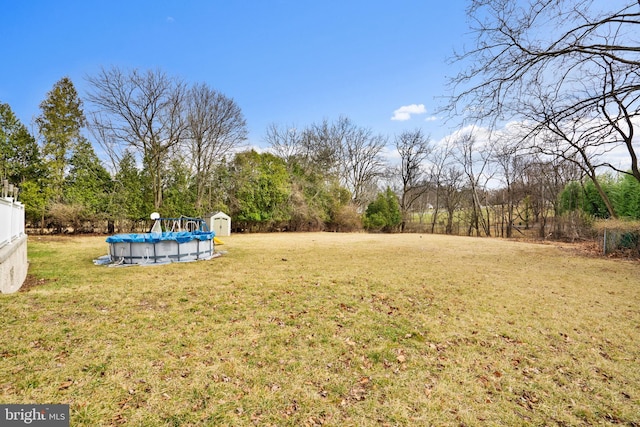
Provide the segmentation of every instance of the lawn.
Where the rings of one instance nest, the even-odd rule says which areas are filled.
[[[382,235],[325,233],[236,235],[225,238],[224,256],[208,261],[150,267],[112,268],[92,265],[92,260],[108,252],[104,237],[29,237],[30,287],[16,294],[0,295],[0,403],[70,403],[72,426],[191,426],[208,425],[259,426],[550,425],[640,425],[640,262],[589,257],[569,246],[545,245],[495,239],[409,234]]]

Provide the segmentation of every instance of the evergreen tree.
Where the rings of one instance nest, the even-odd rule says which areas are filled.
[[[616,210],[621,217],[632,219],[640,219],[640,182],[630,175],[624,175],[621,180],[617,183],[614,198],[616,205]]]
[[[610,210],[593,180],[588,180],[584,186],[584,201],[583,210],[587,213],[597,218],[609,218],[611,214]],[[612,178],[608,175],[603,175],[598,177],[598,182],[603,192],[610,201],[613,197],[614,189],[614,183]],[[617,213],[617,209],[613,201],[611,201],[615,213]]]
[[[396,229],[401,224],[402,218],[397,195],[387,186],[386,192],[378,194],[375,200],[368,205],[365,214],[364,222],[365,228],[372,230],[390,232]]]
[[[82,103],[72,82],[68,77],[64,77],[54,85],[53,89],[48,93],[46,98],[40,105],[42,112],[36,120],[43,141],[42,152],[45,158],[45,164],[48,170],[52,198],[54,202],[61,202],[63,194],[63,185],[70,155],[81,137],[80,132],[86,122],[82,108]]]
[[[64,191],[64,203],[80,205],[87,216],[92,217],[99,213],[103,213],[107,211],[108,197],[112,184],[111,177],[95,153],[91,144],[85,138],[79,138],[69,162],[70,168],[68,175],[65,180]]]
[[[162,216],[167,217],[195,216],[196,196],[195,187],[191,185],[190,170],[187,164],[182,157],[176,155],[171,158],[168,165],[169,168],[165,176],[164,189],[163,188],[164,198],[162,209]]]
[[[47,202],[49,198],[48,191],[48,187],[43,186],[36,180],[28,180],[23,182],[20,186],[19,200],[25,205],[25,218],[26,222],[34,224],[40,223],[40,227],[44,229],[44,219],[47,206]]]
[[[0,177],[7,179],[12,183],[18,185],[28,180],[35,180],[42,175],[42,163],[38,146],[34,138],[17,118],[8,104],[0,104]]]
[[[118,170],[115,176],[111,206],[111,212],[115,219],[125,219],[135,221],[143,218],[147,218],[153,207],[152,201],[148,203],[149,197],[145,198],[146,191],[149,186],[145,183],[144,174],[137,168],[135,157],[131,151],[126,150],[118,166]]]
[[[599,180],[604,191],[608,196],[612,202],[615,211],[622,217],[630,219],[640,219],[640,183],[630,174],[626,174],[616,180],[608,175],[599,176]],[[589,181],[582,186],[577,182],[571,182],[565,187],[560,195],[560,213],[569,212],[579,210],[596,218],[609,218],[609,211],[606,205],[592,181]]]
[[[45,215],[46,203],[49,194],[46,185],[47,177],[42,160],[39,148],[34,137],[30,134],[26,128],[17,118],[8,104],[0,104],[0,178],[8,179],[12,183],[19,186],[20,192],[18,197],[25,207],[25,217],[28,222],[42,221]]]
[[[583,209],[584,203],[584,193],[581,185],[577,182],[573,181],[566,185],[560,194],[559,209],[559,213],[571,212],[576,210]]]

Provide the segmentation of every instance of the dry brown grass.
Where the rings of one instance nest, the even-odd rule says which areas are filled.
[[[601,232],[606,229],[613,230],[640,230],[640,220],[614,219],[607,219],[605,220],[598,220],[594,222],[594,227],[596,231]]]
[[[583,257],[567,248],[493,239],[436,236],[313,233],[303,234],[234,235],[225,239],[226,256],[205,262],[149,267],[111,268],[92,265],[91,260],[107,252],[103,237],[57,239],[32,237],[29,242],[30,272],[37,284],[24,292],[0,297],[0,400],[4,403],[71,403],[72,426],[121,425],[139,426],[190,425],[470,425],[570,425],[615,424],[639,425],[640,415],[640,266],[638,262]]]

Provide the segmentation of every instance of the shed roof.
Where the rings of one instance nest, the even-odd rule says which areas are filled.
[[[211,216],[213,218],[221,218],[230,219],[230,216],[221,211],[218,212]]]

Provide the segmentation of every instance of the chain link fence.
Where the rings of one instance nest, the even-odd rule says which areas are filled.
[[[640,230],[609,229],[605,228],[602,232],[601,237],[603,252],[605,255],[617,252],[626,252],[632,255],[640,255]]]

